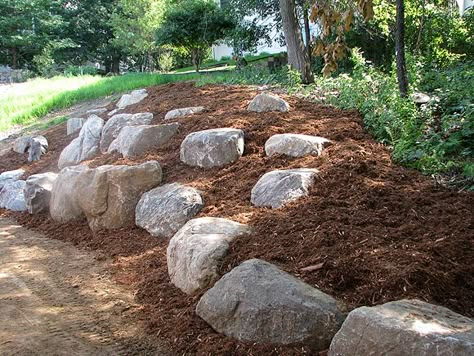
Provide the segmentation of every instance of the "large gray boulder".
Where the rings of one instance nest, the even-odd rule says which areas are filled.
[[[265,207],[278,208],[289,202],[304,196],[308,195],[310,186],[313,184],[318,171],[317,169],[306,169],[277,170],[264,174],[253,188],[251,192],[251,201],[253,205],[260,207]]]
[[[229,249],[229,245],[236,237],[250,233],[250,228],[246,225],[229,220],[220,218],[205,217],[191,220],[178,231],[170,241],[167,251],[167,260],[168,272],[172,283],[177,287],[187,294],[191,294],[201,289],[208,287],[218,277],[218,267],[223,257],[227,256]]]
[[[398,356],[412,355],[423,356],[435,356],[448,355],[463,356],[474,355],[474,320],[455,313],[448,309],[430,304],[417,300],[400,300],[373,307],[363,307],[353,310],[348,316],[341,329],[334,338],[331,344],[329,352],[330,356],[348,355],[355,356],[377,355]]]
[[[205,108],[201,106],[197,107],[191,107],[176,109],[169,111],[165,116],[164,120],[169,120],[181,117],[192,115],[194,114],[204,112]]]
[[[126,108],[126,107],[140,102],[148,96],[146,89],[140,89],[132,91],[130,94],[124,94],[115,106],[119,109],[123,109]]]
[[[95,115],[91,115],[87,120],[82,127],[78,137],[76,138],[61,152],[58,163],[58,167],[61,169],[68,166],[76,165],[83,161],[91,158],[99,153],[99,145],[101,137],[102,129],[104,125],[104,120]]]
[[[22,169],[17,169],[19,170],[7,171],[0,174],[0,192],[6,184],[19,180],[25,173],[26,172]]]
[[[152,235],[167,238],[173,236],[184,224],[198,213],[204,205],[200,193],[194,188],[181,185],[182,184],[174,183],[158,187],[145,193],[140,199],[136,207],[136,225],[146,230]]]
[[[46,153],[48,149],[48,142],[45,137],[40,135],[34,136],[26,136],[20,137],[15,140],[13,150],[18,153],[23,154],[27,152],[29,153],[28,161],[30,162],[39,160],[42,154]]]
[[[325,147],[329,146],[332,142],[322,137],[299,134],[277,134],[268,139],[265,144],[265,151],[268,156],[276,154],[282,154],[294,157],[301,157],[307,155],[320,155]]]
[[[71,118],[67,120],[67,135],[69,135],[73,134],[78,131],[80,131],[83,125],[84,125],[85,119],[83,118]]]
[[[16,180],[8,182],[4,185],[0,193],[0,208],[2,208],[13,211],[26,211],[27,209],[25,202],[25,199],[23,191],[25,186],[25,180]]]
[[[16,139],[13,144],[13,151],[18,153],[22,154],[26,153],[28,148],[29,148],[30,142],[32,136],[23,136]]]
[[[126,126],[149,125],[153,119],[153,113],[139,113],[137,114],[118,114],[111,117],[105,124],[103,128],[100,144],[100,149],[102,153],[106,153],[110,145],[117,137],[122,129]]]
[[[296,343],[306,345],[316,351],[324,350],[328,348],[333,337],[339,329],[344,320],[344,315],[335,299],[290,275],[271,264],[257,259],[252,259],[243,263],[224,276],[208,291],[203,295],[196,308],[197,314],[202,318],[216,331],[239,340],[261,343],[270,343],[287,345]]]
[[[284,100],[277,96],[266,93],[261,93],[256,96],[250,103],[248,106],[248,111],[259,112],[269,112],[273,111],[288,112],[290,108],[288,103]]]
[[[53,220],[60,223],[66,223],[84,218],[84,215],[77,199],[76,190],[80,174],[88,170],[88,167],[81,165],[68,167],[61,170],[53,184],[51,192],[50,207],[50,214]]]
[[[92,230],[108,229],[116,229],[124,227],[133,226],[135,222],[135,210],[138,202],[143,193],[160,184],[162,177],[162,172],[161,167],[157,161],[150,161],[142,164],[131,166],[103,166],[82,172],[78,177],[75,189],[75,198],[80,208],[87,218],[89,225]]]
[[[181,161],[190,166],[196,166],[204,168],[219,167],[235,162],[241,157],[244,151],[244,133],[242,130],[229,128],[220,128],[201,131],[192,133],[187,136],[181,145],[180,155]]]
[[[117,151],[125,157],[141,155],[148,150],[165,145],[177,132],[179,127],[179,123],[171,123],[173,124],[158,125],[125,126],[120,132],[118,136],[110,145],[108,149],[108,154]]]
[[[58,175],[51,172],[47,173],[32,175],[26,180],[26,184],[24,190],[24,195],[27,209],[30,214],[36,214],[49,211],[49,206],[51,197],[51,193],[54,181],[56,180]]]

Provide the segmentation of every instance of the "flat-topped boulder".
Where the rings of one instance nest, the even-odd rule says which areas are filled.
[[[317,156],[321,154],[324,148],[330,145],[331,141],[322,137],[299,134],[278,134],[270,137],[265,144],[265,151],[268,156],[276,154],[282,154],[293,157],[300,157],[308,155],[313,155]]]
[[[17,169],[19,170],[6,171],[0,174],[0,192],[1,190],[5,184],[13,182],[19,180],[25,173],[26,172],[22,169]]]
[[[284,112],[288,112],[290,108],[288,103],[284,100],[278,96],[266,93],[261,93],[256,96],[249,104],[247,110],[255,112],[270,112],[275,111]]]
[[[196,132],[189,134],[181,144],[180,157],[182,162],[191,166],[197,166],[203,168],[220,167],[237,161],[242,155],[244,151],[244,133],[242,130],[230,128],[220,128],[218,129],[212,129]]]
[[[130,94],[124,94],[118,102],[117,101],[116,107],[119,109],[123,109],[127,107],[128,106],[136,104],[140,102],[148,96],[146,89],[140,89],[132,91]]]
[[[16,180],[5,183],[0,193],[0,208],[2,208],[13,211],[18,211],[18,212],[27,210],[24,194],[25,182],[24,180]]]
[[[149,125],[153,119],[153,113],[139,113],[137,114],[118,114],[111,117],[105,124],[103,128],[100,143],[100,149],[102,153],[106,153],[110,145],[118,136],[120,132],[124,127],[129,126],[145,125]]]
[[[51,193],[54,181],[56,180],[58,175],[51,172],[46,173],[31,175],[26,181],[24,191],[24,195],[27,209],[30,214],[36,214],[49,211],[50,200],[51,198]]]
[[[156,125],[125,126],[114,141],[110,145],[107,152],[111,153],[116,151],[120,153],[125,157],[141,155],[148,150],[160,147],[166,144],[177,132],[179,127],[179,123],[171,123],[173,124]]]
[[[207,287],[218,277],[218,267],[222,259],[228,254],[230,242],[240,235],[249,234],[250,228],[246,225],[222,218],[205,217],[191,220],[178,231],[170,241],[167,251],[167,260],[168,272],[172,283],[184,292],[190,294]]]
[[[83,118],[69,118],[67,121],[67,135],[70,135],[80,131],[85,122],[85,119]]]
[[[349,314],[342,327],[332,341],[329,352],[329,356],[350,355],[358,356],[373,355],[391,355],[395,356],[410,355],[424,356],[439,355],[447,355],[466,356],[474,354],[474,321],[445,308],[417,300],[400,300],[373,307],[363,307],[355,309]]]
[[[278,208],[289,202],[304,196],[308,195],[310,186],[313,184],[318,171],[317,169],[313,169],[301,168],[302,169],[278,170],[264,174],[253,188],[251,192],[251,201],[253,205],[260,207],[265,207]]]
[[[314,351],[326,350],[329,346],[332,339],[344,321],[344,315],[339,305],[334,298],[307,284],[267,262],[255,258],[244,262],[225,275],[210,289],[203,295],[196,308],[196,313],[218,332],[242,341],[288,345],[289,344],[300,344],[308,346]]]
[[[136,225],[144,229],[154,236],[164,237],[168,238],[173,236],[176,232],[200,211],[204,205],[202,198],[198,190],[193,188],[176,183],[172,183],[158,187],[147,192],[141,197],[136,207]]]
[[[168,112],[165,116],[164,120],[169,120],[181,117],[192,115],[194,114],[204,112],[205,108],[201,106],[197,107],[191,107],[175,109]]]
[[[60,223],[66,223],[82,219],[85,217],[77,199],[76,188],[80,174],[88,170],[88,168],[84,165],[73,166],[67,167],[61,170],[53,184],[51,192],[50,207],[50,214],[53,220]]]
[[[87,170],[79,174],[76,182],[75,193],[75,197],[79,206],[84,214],[87,218],[89,225],[92,230],[108,229],[110,230],[125,227],[134,226],[135,222],[135,212],[136,206],[142,194],[161,183],[162,177],[162,172],[160,164],[155,161],[150,161],[142,164],[130,166],[125,165],[115,166],[109,165]]]
[[[83,161],[93,157],[99,153],[99,145],[101,137],[102,129],[104,125],[104,120],[95,115],[91,115],[86,121],[81,129],[78,137],[71,141],[69,145],[64,148],[59,157],[58,166],[61,169],[68,166],[76,165]]]

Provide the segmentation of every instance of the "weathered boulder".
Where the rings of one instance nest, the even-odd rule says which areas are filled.
[[[49,211],[49,206],[51,197],[51,193],[54,181],[56,180],[58,175],[54,173],[47,173],[32,175],[26,180],[26,184],[24,190],[24,195],[27,209],[30,214],[37,214],[42,212]]]
[[[265,144],[265,151],[268,156],[276,154],[282,154],[294,157],[301,157],[307,155],[315,155],[317,156],[321,154],[324,148],[330,145],[331,141],[322,137],[299,134],[278,134],[270,137]]]
[[[25,211],[27,210],[23,191],[25,186],[25,180],[14,180],[16,181],[11,181],[5,184],[4,185],[0,193],[0,208],[4,208],[8,210],[15,211]]]
[[[18,153],[22,154],[26,153],[29,147],[31,138],[33,136],[24,136],[17,138],[14,142],[13,147],[13,151]]]
[[[170,120],[176,118],[192,115],[194,114],[203,112],[206,108],[199,106],[201,107],[191,107],[176,109],[170,111],[166,114],[164,119],[166,120]]]
[[[314,180],[319,170],[314,169],[306,169],[277,170],[264,174],[253,188],[251,192],[251,201],[254,206],[265,207],[278,208],[289,202],[304,196],[308,195],[310,186],[314,183]]]
[[[411,97],[412,101],[416,104],[422,105],[423,104],[427,104],[431,99],[429,95],[420,92],[416,92],[411,95]]]
[[[249,233],[250,230],[248,226],[229,220],[218,218],[205,217],[191,220],[178,231],[170,241],[167,251],[167,263],[169,275],[173,284],[187,294],[191,294],[200,289],[208,287],[218,276],[218,266],[222,259],[228,254],[229,248],[229,243],[238,236]]]
[[[158,187],[145,193],[140,199],[136,207],[136,225],[146,230],[153,236],[170,237],[178,231],[184,224],[198,213],[204,205],[200,193],[194,188],[181,185],[182,184],[174,183]]]
[[[385,355],[394,356],[415,355],[419,356],[446,355],[466,356],[474,354],[474,320],[455,313],[446,308],[430,304],[417,300],[401,300],[373,307],[363,307],[353,310],[348,316],[342,327],[332,341],[329,352],[329,356],[344,355]]]
[[[53,220],[60,223],[66,223],[84,218],[84,215],[76,197],[76,189],[79,175],[88,170],[88,167],[81,165],[68,167],[61,170],[53,184],[51,192],[50,207],[50,213]]]
[[[84,125],[85,119],[83,118],[71,118],[67,120],[67,135],[70,135],[76,132],[81,130],[82,126]]]
[[[288,103],[284,100],[277,96],[266,93],[261,93],[256,96],[250,103],[247,110],[257,112],[268,112],[273,111],[288,112],[290,108]]]
[[[179,127],[179,123],[171,123],[173,124],[159,125],[150,125],[130,126],[126,126],[122,129],[117,137],[110,145],[107,152],[110,153],[117,151],[125,157],[140,155],[150,149],[162,146],[168,142],[176,133]]]
[[[335,299],[303,282],[267,262],[255,258],[244,262],[225,275],[209,290],[203,295],[196,308],[197,314],[202,318],[216,331],[239,340],[262,343],[287,344],[297,343],[309,346],[315,351],[324,350],[328,348],[333,337],[339,329],[344,320],[344,315]]]
[[[44,136],[38,135],[36,136],[24,136],[19,138],[15,140],[13,149],[15,152],[23,154],[27,152],[29,153],[28,161],[30,162],[39,160],[42,154],[46,153],[48,149],[48,141]]]
[[[124,94],[121,98],[116,105],[118,109],[123,109],[127,107],[128,106],[138,103],[144,99],[148,96],[146,89],[138,89],[140,90],[135,90],[133,91],[129,94]]]
[[[79,174],[76,184],[75,191],[76,200],[82,211],[86,216],[91,230],[108,229],[115,229],[134,225],[135,221],[135,213],[136,205],[143,193],[158,185],[162,179],[162,172],[161,167],[157,161],[150,161],[139,165],[131,166],[103,166],[85,171]]]
[[[95,115],[91,115],[86,121],[81,129],[78,137],[73,140],[69,145],[64,148],[59,157],[58,166],[61,169],[65,167],[79,164],[81,161],[89,159],[99,153],[99,145],[101,137],[102,129],[104,125],[104,120]]]
[[[17,169],[19,170],[7,171],[0,174],[0,190],[3,189],[4,185],[18,180],[26,173],[23,169]]]
[[[93,109],[86,111],[86,114],[89,115],[100,115],[106,112],[107,112],[107,108],[103,107],[104,108],[99,108]]]
[[[115,115],[108,120],[105,124],[103,128],[102,135],[100,142],[100,149],[102,153],[106,153],[110,145],[117,137],[122,129],[126,126],[149,125],[153,119],[153,114],[149,113],[139,113],[137,114],[119,114]]]
[[[242,156],[244,149],[244,133],[242,130],[229,128],[220,128],[201,131],[192,133],[187,136],[181,145],[180,155],[181,161],[190,166],[198,166],[204,168],[217,167],[226,165],[235,162]]]

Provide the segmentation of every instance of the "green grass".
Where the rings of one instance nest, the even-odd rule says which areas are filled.
[[[140,73],[114,77],[83,76],[79,77],[57,77],[50,79],[37,79],[21,84],[13,89],[13,91],[0,96],[0,131],[4,131],[13,126],[28,124],[54,110],[66,108],[82,101],[95,99],[113,94],[126,92],[134,89],[180,81],[193,80],[199,78],[200,74],[157,74]]]

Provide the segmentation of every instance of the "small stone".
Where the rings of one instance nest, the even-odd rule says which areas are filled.
[[[273,111],[288,112],[290,108],[288,103],[284,100],[277,96],[266,93],[261,93],[254,98],[250,103],[247,110],[255,112],[269,112]]]
[[[264,174],[251,191],[251,201],[253,205],[260,207],[265,207],[278,208],[291,201],[293,201],[303,196],[308,195],[310,186],[314,183],[314,179],[319,171],[315,169],[306,169],[277,170]]]
[[[67,120],[67,135],[70,135],[76,132],[80,131],[85,121],[85,119],[81,118],[71,118]]]
[[[173,237],[170,241],[167,251],[167,261],[168,271],[172,283],[177,287],[187,294],[191,294],[201,289],[208,287],[218,277],[218,266],[222,259],[228,254],[229,248],[229,244],[237,237],[249,233],[250,229],[248,226],[229,220],[218,218],[206,217],[191,220],[184,225]]]
[[[176,118],[192,115],[194,114],[203,112],[206,108],[199,106],[201,107],[191,107],[176,109],[170,111],[166,114],[164,119],[166,120],[170,120]]]
[[[151,149],[160,147],[166,144],[177,132],[179,127],[179,123],[172,123],[174,124],[159,125],[124,126],[118,136],[110,145],[107,152],[110,153],[117,151],[123,155],[123,157],[138,156]]]
[[[328,356],[349,355],[415,355],[419,356],[446,355],[466,356],[474,354],[474,321],[445,308],[417,300],[400,300],[373,307],[361,307],[354,310],[350,313],[341,328],[332,341]]]
[[[168,238],[173,236],[184,224],[198,213],[204,205],[200,193],[196,189],[176,183],[172,183],[159,187],[145,193],[141,198],[136,207],[136,225],[148,231],[151,235]]]
[[[321,154],[324,148],[330,145],[332,142],[322,137],[298,134],[278,134],[269,138],[265,144],[265,150],[268,157],[275,154],[282,154],[294,157],[301,157],[307,155],[313,155],[317,156]]]
[[[219,167],[235,162],[241,157],[244,151],[244,134],[242,130],[229,128],[220,128],[218,129],[213,129],[196,132],[189,134],[181,144],[180,157],[182,162],[191,166],[196,166],[204,168]]]

